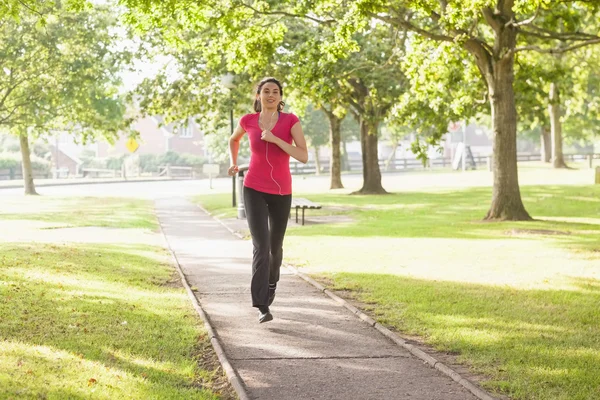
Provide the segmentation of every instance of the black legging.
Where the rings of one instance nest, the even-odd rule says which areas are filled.
[[[276,284],[279,280],[283,254],[283,242],[289,216],[292,196],[272,194],[257,191],[247,187],[243,187],[243,194],[246,216],[253,243],[252,279],[251,284],[252,306],[257,307],[267,305],[269,297],[268,286]]]

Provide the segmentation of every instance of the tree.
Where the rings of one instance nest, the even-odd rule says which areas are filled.
[[[314,157],[316,168],[316,175],[320,175],[321,169],[322,169],[319,157],[319,149],[329,143],[329,131],[327,128],[328,122],[324,112],[315,109],[309,105],[303,114],[303,130],[310,146],[312,146],[314,150]]]
[[[341,122],[346,115],[348,105],[341,92],[339,77],[344,66],[332,58],[324,57],[324,47],[327,43],[326,37],[333,35],[331,31],[313,22],[307,23],[294,17],[287,21],[288,28],[282,42],[283,54],[274,56],[274,63],[277,67],[277,75],[285,76],[291,87],[295,88],[293,92],[294,99],[301,104],[309,104],[321,110],[327,118],[329,126],[330,158],[330,189],[344,188],[341,178]]]
[[[78,126],[76,133],[84,141],[100,134],[110,139],[117,136],[118,131],[128,126],[128,121],[124,116],[124,105],[117,92],[119,80],[115,73],[131,59],[128,51],[116,51],[111,49],[118,37],[113,31],[116,20],[107,7],[98,7],[93,10],[74,13],[59,7],[43,8],[44,26],[39,25],[39,15],[21,13],[18,22],[10,19],[5,21],[0,28],[1,43],[0,48],[0,61],[3,65],[4,75],[0,74],[0,125],[5,127],[12,133],[20,137],[25,193],[36,194],[32,176],[29,145],[29,135],[40,136],[52,129]]]
[[[332,36],[331,31],[318,24],[298,26],[298,20],[286,21],[295,29],[288,29],[283,20],[277,19],[269,13],[265,4],[260,5],[259,9],[242,2],[235,2],[240,8],[221,7],[217,4],[184,10],[174,2],[154,4],[152,9],[140,9],[136,22],[150,27],[154,23],[147,21],[150,11],[155,19],[157,13],[168,12],[174,23],[156,26],[167,41],[172,44],[182,65],[188,65],[190,59],[183,54],[198,53],[196,73],[206,77],[205,82],[209,82],[217,70],[232,70],[238,74],[254,77],[265,72],[289,71],[289,80],[318,108],[326,109],[332,126],[332,187],[342,186],[333,180],[341,173],[337,167],[338,121],[343,117],[344,103],[349,104],[361,124],[363,151],[363,164],[364,183],[360,193],[383,193],[377,155],[377,127],[386,115],[402,86],[397,84],[390,85],[388,79],[401,76],[401,72],[388,61],[394,57],[395,32],[374,26],[370,35],[359,35],[370,53],[363,51],[352,59],[345,59],[331,47],[332,41],[322,40],[326,36]],[[185,96],[193,91],[172,85],[173,91],[163,91],[163,99],[173,93]],[[164,100],[155,103],[164,105],[155,109],[169,110],[174,108]],[[174,38],[170,26],[189,28],[189,32],[179,29]],[[206,101],[210,108],[215,102]],[[267,32],[260,27],[269,26]],[[189,82],[186,78],[176,82]],[[197,104],[189,100],[186,104]],[[323,57],[323,51],[330,56]],[[158,85],[151,85],[153,91]],[[355,51],[361,48],[354,45]]]
[[[475,63],[487,88],[492,115],[494,138],[494,180],[491,206],[486,216],[489,220],[531,220],[521,201],[517,170],[516,153],[516,136],[517,118],[514,89],[514,59],[518,52],[529,50],[553,52],[557,51],[564,52],[587,45],[600,43],[600,37],[594,34],[575,31],[566,22],[565,31],[557,32],[535,24],[537,18],[552,14],[555,19],[565,22],[577,15],[595,16],[597,21],[598,6],[592,3],[581,1],[553,4],[541,0],[525,2],[511,0],[467,1],[388,1],[360,0],[350,12],[357,12],[368,18],[376,18],[392,26],[407,29],[431,40],[452,43],[465,49]],[[544,39],[545,43],[559,41],[568,45],[560,49],[543,48],[536,44],[527,43],[526,37]]]

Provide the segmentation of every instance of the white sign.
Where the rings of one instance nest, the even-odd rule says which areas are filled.
[[[457,146],[453,161],[452,166],[454,170],[458,170],[460,166],[461,161],[464,155],[464,151],[465,147],[463,142],[459,142]]]

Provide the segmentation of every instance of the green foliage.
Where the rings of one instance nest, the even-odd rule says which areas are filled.
[[[125,106],[117,91],[120,83],[117,72],[131,61],[131,53],[125,50],[117,50],[117,42],[121,39],[116,18],[110,6],[76,7],[78,11],[49,2],[36,5],[36,11],[21,11],[18,21],[7,19],[0,28],[0,59],[4,73],[0,75],[0,125],[4,125],[13,133],[34,136],[46,135],[52,129],[79,128],[70,130],[84,142],[99,134],[113,139],[119,131],[128,127],[129,121],[124,117]],[[38,25],[40,13],[44,19],[43,28]]]
[[[173,166],[196,166],[203,165],[206,161],[204,157],[188,154],[180,154],[173,151],[169,151],[163,154],[140,154],[140,167],[143,172],[156,172],[160,166],[170,165]]]
[[[0,169],[15,169],[20,167],[20,154],[16,153],[0,153]]]
[[[0,153],[0,169],[21,169],[21,154],[16,152],[10,153]],[[47,173],[49,173],[51,168],[51,164],[49,160],[44,159],[35,155],[31,155],[32,168],[36,171]]]
[[[329,144],[329,123],[323,111],[317,110],[310,106],[308,106],[302,120],[303,130],[309,144],[314,147],[320,147]]]

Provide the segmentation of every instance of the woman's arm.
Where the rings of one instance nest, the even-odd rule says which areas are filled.
[[[228,175],[231,176],[235,175],[238,171],[237,159],[239,151],[240,143],[241,139],[244,135],[246,133],[242,127],[238,123],[238,125],[234,132],[231,136],[229,140],[230,165],[230,167],[228,170]]]
[[[308,154],[306,142],[300,122],[296,122],[291,129],[291,133],[295,146],[288,143],[279,138],[269,131],[262,131],[261,139],[275,144],[292,157],[302,163],[306,164],[308,160]]]

